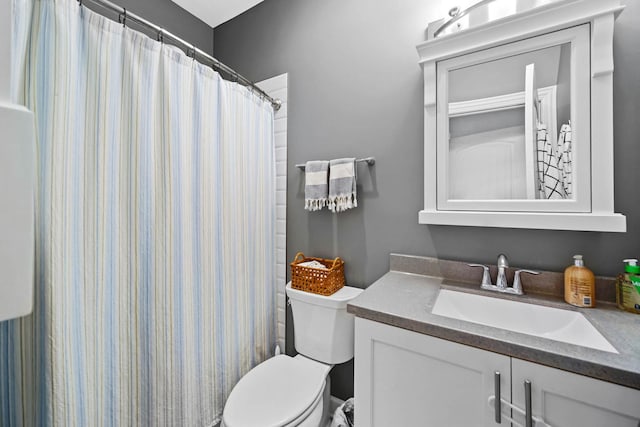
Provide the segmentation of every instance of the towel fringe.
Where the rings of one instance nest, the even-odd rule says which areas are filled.
[[[322,198],[318,199],[305,199],[305,209],[309,211],[316,211],[320,210],[324,207],[327,206],[328,202],[327,198]]]
[[[327,204],[329,210],[336,213],[340,212],[357,207],[357,199],[355,194],[350,193],[348,194],[343,194],[333,197],[329,199]]]

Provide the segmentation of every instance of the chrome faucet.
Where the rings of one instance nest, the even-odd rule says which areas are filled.
[[[509,288],[506,273],[506,271],[509,267],[507,257],[503,254],[499,254],[497,261],[497,266],[498,272],[497,274],[496,285],[493,285],[491,279],[488,266],[480,264],[467,264],[472,267],[483,267],[483,275],[481,285],[481,289],[482,289],[517,295],[522,295],[524,294],[520,277],[520,273],[539,274],[539,272],[524,269],[520,269],[515,272],[513,286]]]
[[[504,254],[499,254],[497,261],[498,275],[497,273],[496,285],[499,291],[505,291],[508,287],[507,279],[506,274],[506,270],[509,266],[507,258]]]

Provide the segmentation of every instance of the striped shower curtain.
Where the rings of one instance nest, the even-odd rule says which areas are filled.
[[[14,0],[16,32],[14,50],[21,76],[19,98],[36,116],[37,150],[35,305],[33,314],[22,319],[0,323],[0,426],[208,426],[217,423],[229,392],[241,376],[271,353],[275,344],[275,171],[272,107],[245,88],[221,79],[217,73],[180,52],[79,6],[75,0]]]

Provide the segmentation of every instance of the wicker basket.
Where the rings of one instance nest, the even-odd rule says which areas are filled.
[[[300,251],[296,256],[291,264],[291,278],[292,288],[321,295],[327,296],[334,293],[344,286],[345,282],[344,273],[344,261],[338,257],[333,260],[309,257],[305,257]],[[327,267],[328,270],[298,265],[301,263],[315,260],[321,263]]]

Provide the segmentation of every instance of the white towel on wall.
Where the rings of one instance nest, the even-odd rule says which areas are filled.
[[[571,198],[573,193],[572,188],[572,131],[570,122],[561,126],[557,143],[558,166],[560,173],[560,177],[566,197]]]
[[[329,161],[307,161],[305,167],[305,210],[314,211],[320,210],[327,205],[328,197],[328,177]]]
[[[356,182],[356,158],[343,158],[341,159],[335,159],[330,161],[329,172],[329,193],[328,206],[330,211],[335,212],[340,212],[357,207]]]

